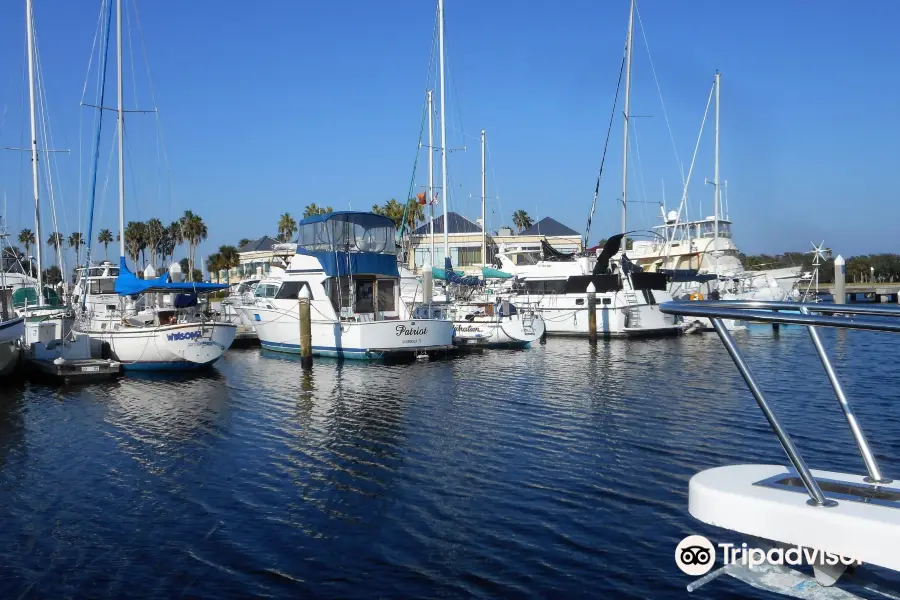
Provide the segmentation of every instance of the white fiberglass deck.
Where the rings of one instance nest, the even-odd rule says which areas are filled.
[[[689,490],[689,510],[692,516],[711,525],[762,538],[837,554],[894,570],[900,569],[900,502],[894,507],[866,501],[844,499],[842,494],[828,493],[829,482],[839,482],[875,490],[892,491],[900,496],[900,486],[890,484],[877,486],[867,483],[863,476],[813,470],[813,475],[823,488],[827,498],[837,500],[837,505],[830,507],[811,506],[807,503],[809,496],[802,484],[790,491],[756,484],[780,475],[797,477],[797,473],[779,465],[732,465],[705,470],[691,478]]]

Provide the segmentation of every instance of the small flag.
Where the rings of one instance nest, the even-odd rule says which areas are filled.
[[[417,194],[417,204],[424,205],[426,204],[426,194],[425,192],[421,192]]]
[[[435,192],[430,203],[431,205],[435,205],[438,204],[439,201],[438,194],[439,193]]]

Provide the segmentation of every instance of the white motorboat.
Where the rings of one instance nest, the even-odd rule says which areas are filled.
[[[243,304],[252,303],[255,289],[260,280],[255,278],[230,285],[228,294],[220,303],[220,316],[227,322],[233,323],[236,327],[235,344],[239,342],[244,345],[258,342],[258,336],[254,324],[240,308]]]
[[[304,286],[310,290],[312,355],[359,359],[403,358],[450,349],[453,341],[453,322],[438,318],[413,318],[400,296],[400,281],[395,248],[395,226],[391,219],[372,213],[345,211],[311,217],[299,223],[298,244],[277,245],[275,250],[285,249],[287,269],[282,272],[275,271],[257,284],[252,301],[241,304],[240,309],[255,326],[262,348],[291,353],[300,353],[299,293]]]
[[[854,306],[814,303],[715,301],[711,302],[672,302],[661,307],[667,313],[709,318],[788,457],[790,465],[768,464],[745,464],[714,467],[694,475],[689,482],[689,514],[705,523],[750,537],[745,545],[731,544],[738,552],[721,553],[722,566],[716,569],[716,546],[703,536],[689,536],[676,548],[676,561],[685,573],[701,577],[687,586],[690,592],[725,574],[763,590],[797,598],[824,599],[858,599],[860,589],[888,598],[899,598],[897,587],[888,589],[884,578],[859,565],[872,565],[900,573],[900,487],[882,472],[833,366],[817,330],[822,327],[900,332],[900,311],[896,307]],[[867,472],[862,474],[810,469],[768,403],[741,351],[720,320],[728,318],[806,326],[860,453]],[[813,575],[799,569],[800,564],[811,568]],[[842,583],[846,581],[854,587],[847,590]]]

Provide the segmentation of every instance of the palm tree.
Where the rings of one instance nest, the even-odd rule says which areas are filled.
[[[526,211],[519,209],[513,215],[513,223],[518,229],[520,233],[532,225],[533,221]]]
[[[238,247],[239,249],[251,243],[252,240],[245,238],[241,238],[238,243]]]
[[[146,247],[146,227],[145,223],[137,221],[131,221],[126,225],[124,237],[129,256],[133,259],[135,270],[139,269],[138,261],[140,254]]]
[[[105,260],[108,260],[108,244],[114,241],[113,235],[109,229],[102,229],[98,234],[98,243],[104,244]]]
[[[174,259],[175,250],[184,243],[185,239],[183,234],[182,225],[180,220],[176,220],[171,223],[167,229],[168,234],[172,245],[172,250],[170,253],[173,259]]]
[[[74,232],[68,236],[68,245],[75,250],[76,265],[78,265],[80,260],[80,247],[85,244],[82,234],[79,232]]]
[[[25,252],[28,259],[29,267],[29,276],[31,273],[31,268],[30,251],[31,247],[35,245],[35,234],[29,229],[24,229],[19,232],[18,239],[19,243],[25,247]]]
[[[403,221],[404,209],[404,205],[398,202],[394,199],[391,199],[382,206],[374,205],[372,211],[377,214],[388,217],[394,221],[395,224],[398,229]]]
[[[206,262],[206,268],[211,277],[214,273],[218,284],[220,277],[220,272],[224,267],[222,257],[219,253],[215,253],[208,256]]]
[[[226,270],[226,283],[230,283],[230,270],[233,268],[238,268],[240,265],[240,257],[236,247],[229,245],[224,245],[219,247],[217,254],[219,255],[221,261],[220,264],[220,268]]]
[[[188,209],[180,219],[182,238],[189,244],[189,272],[193,272],[195,261],[195,257],[197,246],[203,241],[207,239],[208,233],[207,227],[200,216],[195,214]]]
[[[145,223],[145,232],[150,255],[150,264],[155,267],[157,255],[161,254],[161,245],[163,244],[166,233],[166,228],[158,218],[152,218]]]
[[[58,252],[60,247],[64,244],[65,238],[63,234],[59,232],[53,232],[47,240],[47,244],[54,248],[54,264],[56,264],[57,257],[56,255]]]
[[[424,209],[424,205],[420,204],[415,199],[411,199],[408,201],[407,216],[407,227],[411,230],[415,228],[419,221],[425,221]]]
[[[304,211],[303,217],[304,219],[313,216],[331,213],[334,210],[330,207],[319,207],[314,203],[310,203],[312,204],[307,205]]]
[[[278,225],[278,241],[283,242],[288,242],[294,233],[298,231],[297,223],[293,217],[288,213],[284,213],[280,218]]]

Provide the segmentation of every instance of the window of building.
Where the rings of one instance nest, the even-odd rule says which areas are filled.
[[[457,258],[453,265],[464,266],[468,266],[480,264],[482,263],[481,258],[481,247],[476,248],[457,248]]]

